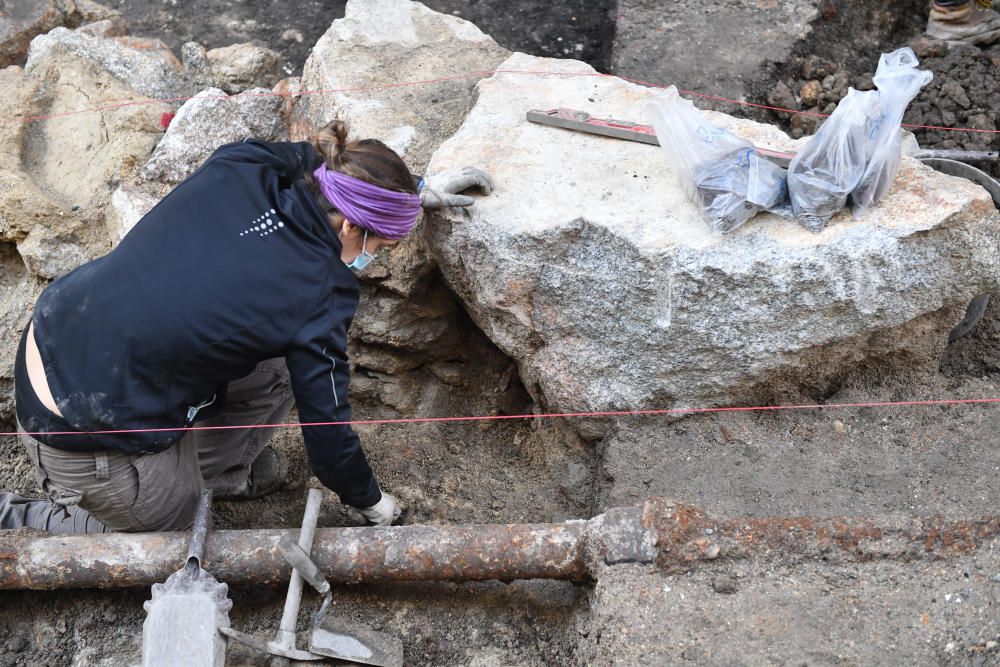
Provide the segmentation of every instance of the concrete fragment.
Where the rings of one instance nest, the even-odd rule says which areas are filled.
[[[229,93],[238,93],[256,87],[273,87],[282,77],[282,56],[273,50],[249,43],[228,46],[207,51],[206,57],[214,76],[217,86]]]
[[[858,221],[842,213],[824,233],[815,236],[793,222],[762,214],[729,237],[713,236],[693,203],[685,198],[658,147],[528,124],[524,111],[565,106],[605,116],[645,121],[644,101],[653,91],[612,78],[593,78],[593,70],[584,63],[538,59],[516,53],[500,70],[547,72],[551,75],[501,73],[479,83],[480,96],[462,128],[434,154],[429,171],[459,164],[478,164],[492,174],[498,186],[492,195],[478,200],[473,215],[452,214],[428,227],[430,246],[447,279],[483,331],[518,363],[527,388],[537,400],[560,413],[745,404],[799,391],[824,393],[848,370],[863,362],[895,356],[914,364],[936,363],[948,333],[972,296],[998,288],[999,262],[997,214],[987,193],[973,183],[944,176],[908,158],[887,198]],[[712,113],[711,121],[766,148],[792,151],[796,144],[775,128]]]

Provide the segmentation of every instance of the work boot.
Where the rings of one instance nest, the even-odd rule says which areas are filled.
[[[992,0],[971,0],[963,4],[955,6],[943,6],[936,2],[932,6],[926,32],[928,36],[954,44],[959,43],[981,45],[988,45],[1000,40],[1000,13],[992,9]]]
[[[251,464],[250,472],[247,482],[242,488],[231,491],[224,491],[216,496],[220,499],[242,499],[247,500],[260,498],[277,491],[282,488],[286,481],[288,470],[288,464],[285,456],[270,446],[266,446]]]

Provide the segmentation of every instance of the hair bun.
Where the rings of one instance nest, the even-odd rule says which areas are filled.
[[[318,151],[328,165],[334,165],[339,161],[339,157],[347,147],[349,130],[348,124],[342,120],[338,119],[329,122],[318,132],[316,142]]]

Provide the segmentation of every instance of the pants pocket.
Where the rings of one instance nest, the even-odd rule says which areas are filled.
[[[21,441],[29,457],[35,468],[38,483],[46,497],[53,503],[64,506],[78,505],[84,496],[81,491],[55,482],[51,479],[42,464],[39,453],[39,443],[29,436],[21,436]]]

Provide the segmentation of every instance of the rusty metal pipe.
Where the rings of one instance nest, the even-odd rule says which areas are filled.
[[[686,571],[708,562],[748,558],[778,559],[787,564],[811,559],[835,562],[934,559],[965,553],[1000,540],[1000,517],[992,516],[970,521],[946,521],[937,517],[841,518],[781,517],[718,519],[693,506],[655,498],[638,507],[614,508],[590,520],[558,524],[453,526],[408,526],[392,528],[332,528],[316,530],[314,560],[330,581],[361,583],[423,581],[504,580],[548,578],[581,582],[598,577],[605,566],[626,563],[654,564],[666,573]],[[145,586],[163,579],[177,569],[186,550],[187,533],[120,534],[40,537],[27,534],[0,535],[0,590]],[[290,571],[277,543],[291,530],[213,531],[207,539],[203,566],[218,579],[234,585],[287,582]]]
[[[532,578],[550,578],[580,581],[588,577],[583,555],[585,522],[567,524],[458,526],[407,526],[392,528],[329,528],[316,530],[313,559],[331,582],[392,582],[426,580],[508,580]],[[0,537],[0,590],[29,589],[102,588],[145,586],[162,580],[178,568],[187,547],[188,532],[58,536],[8,535]],[[284,534],[297,535],[298,530],[231,530],[213,532],[207,538],[202,566],[219,580],[231,585],[288,581],[291,570],[277,545]]]

